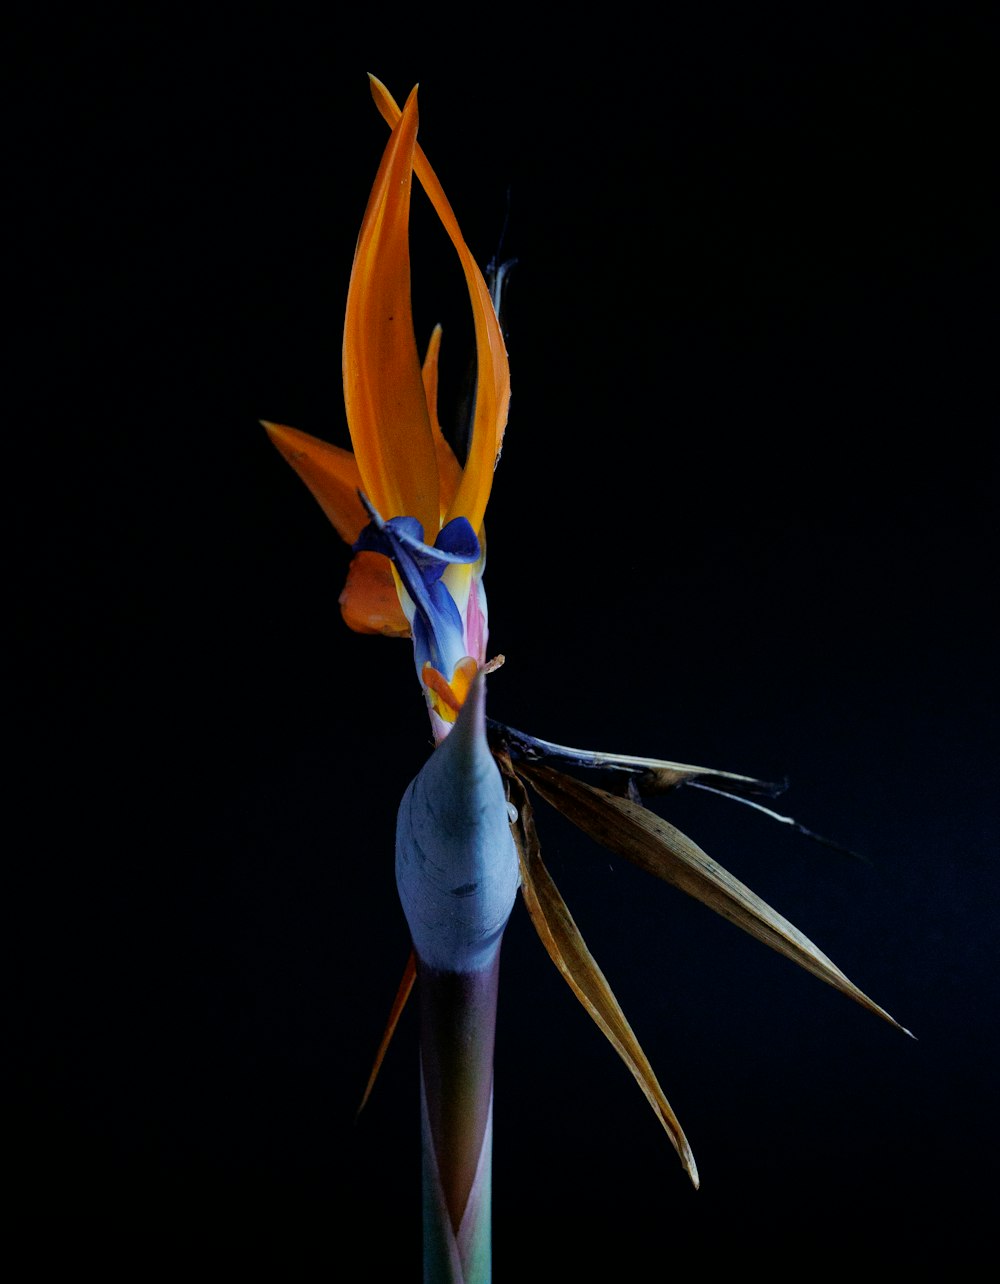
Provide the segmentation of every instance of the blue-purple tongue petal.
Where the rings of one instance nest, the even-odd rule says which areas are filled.
[[[364,528],[354,546],[355,550],[363,549],[380,552],[395,558],[403,550],[414,560],[426,577],[439,578],[448,564],[467,564],[475,562],[480,556],[480,544],[468,520],[463,517],[455,518],[440,531],[433,547],[425,542],[423,528],[416,518],[401,516],[378,523],[374,520]]]
[[[433,552],[440,557],[446,557],[449,562],[469,564],[478,560],[481,553],[480,543],[468,519],[460,515],[448,522],[440,531],[436,539]]]
[[[463,621],[456,604],[440,580],[447,566],[454,564],[471,564],[479,559],[481,551],[476,533],[466,518],[458,516],[441,529],[433,546],[425,543],[423,527],[417,519],[405,515],[383,520],[364,494],[359,495],[371,518],[353,546],[354,551],[372,551],[390,557],[415,608],[414,635],[418,673],[427,660],[449,680],[455,664],[465,653]]]

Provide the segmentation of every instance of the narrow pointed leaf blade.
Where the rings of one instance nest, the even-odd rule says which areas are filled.
[[[693,1185],[698,1188],[699,1180],[693,1153],[681,1127],[641,1047],[607,981],[587,947],[580,932],[541,858],[530,803],[523,785],[502,758],[501,765],[519,818],[513,828],[521,862],[522,894],[533,924],[550,957],[585,1009],[605,1035],[632,1073],[672,1142]]]
[[[683,891],[905,1033],[910,1033],[857,987],[812,941],[667,821],[641,806],[546,767],[523,764],[518,768],[540,795],[598,843]]]

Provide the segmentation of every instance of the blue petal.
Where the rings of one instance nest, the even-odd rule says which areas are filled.
[[[481,549],[477,536],[466,518],[456,517],[440,531],[433,547],[425,543],[422,524],[412,516],[398,516],[384,521],[362,493],[361,500],[372,518],[353,545],[354,551],[373,551],[390,557],[415,607],[413,634],[418,674],[427,660],[449,680],[457,662],[465,653],[463,620],[456,604],[440,579],[449,564],[471,564],[479,559]]]
[[[475,532],[467,518],[460,515],[447,523],[440,531],[435,542],[435,551],[439,556],[446,555],[449,561],[466,564],[477,561],[481,554],[481,547]]]

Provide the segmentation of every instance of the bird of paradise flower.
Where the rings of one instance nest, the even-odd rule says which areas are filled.
[[[397,830],[396,877],[414,944],[366,1090],[365,1101],[403,1007],[419,979],[424,1173],[425,1279],[486,1280],[490,1272],[490,1175],[493,1041],[500,941],[518,889],[544,946],[568,984],[637,1080],[696,1187],[699,1179],[691,1148],[655,1074],[541,858],[530,793],[545,799],[602,845],[692,896],[895,1026],[896,1022],[847,978],[808,938],[641,801],[644,796],[695,784],[747,801],[778,792],[778,787],[737,774],[680,763],[571,749],[485,718],[485,677],[503,658],[488,662],[484,516],[507,421],[510,396],[509,364],[498,317],[499,290],[490,288],[462,236],[453,211],[417,139],[417,89],[400,109],[383,84],[371,77],[372,95],[391,132],[362,221],[348,293],[343,346],[344,397],[353,453],[289,427],[265,422],[273,443],[301,477],[354,553],[339,604],[347,625],[360,632],[410,637],[437,747],[402,799]],[[465,459],[459,460],[441,429],[436,408],[441,328],[435,328],[421,363],[412,319],[408,232],[412,176],[417,177],[457,253],[468,291],[475,329],[476,394]],[[579,778],[586,771],[600,772],[606,788]]]

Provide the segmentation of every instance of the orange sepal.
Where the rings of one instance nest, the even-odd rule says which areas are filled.
[[[428,412],[434,438],[439,479],[440,524],[445,525],[447,514],[457,492],[462,476],[462,468],[450,445],[444,435],[438,418],[437,405],[439,374],[439,356],[442,331],[441,325],[436,325],[431,335],[422,369],[422,376]]]
[[[339,599],[343,617],[348,626],[356,632],[397,637],[410,637],[410,626],[400,605],[390,561],[381,554],[362,550],[351,561],[346,582]]]
[[[472,434],[459,489],[445,516],[445,521],[460,515],[468,519],[475,530],[480,529],[490,493],[495,463],[500,451],[507,420],[510,396],[509,363],[500,327],[488,288],[474,257],[464,241],[452,208],[434,171],[419,145],[414,145],[412,156],[413,169],[459,256],[465,277],[474,319],[477,355],[476,401]],[[404,115],[385,86],[370,74],[370,87],[376,106],[395,134]]]
[[[348,293],[343,344],[343,373],[345,406],[354,449],[367,496],[385,519],[401,515],[414,516],[428,532],[438,529],[439,509],[436,453],[426,403],[412,319],[408,230],[413,157],[418,119],[415,89],[390,136],[368,203],[357,244]]]
[[[293,428],[264,421],[260,421],[274,445],[309,488],[340,535],[347,543],[353,544],[369,518],[358,497],[361,479],[355,458],[352,453]]]

